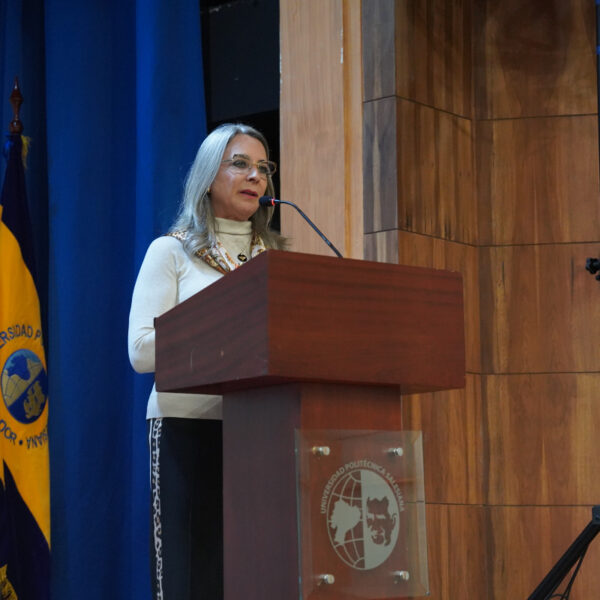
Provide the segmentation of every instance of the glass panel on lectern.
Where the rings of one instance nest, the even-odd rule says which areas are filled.
[[[302,430],[296,432],[299,545],[300,599],[307,600],[347,597],[362,599],[402,598],[427,595],[429,591],[427,556],[421,431],[383,432],[377,431]]]

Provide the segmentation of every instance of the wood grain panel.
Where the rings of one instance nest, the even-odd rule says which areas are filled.
[[[477,123],[476,149],[477,163],[477,187],[479,202],[480,244],[537,243],[576,241],[590,241],[600,239],[600,204],[598,200],[598,125],[596,116],[507,120]]]
[[[361,93],[361,47],[358,33],[360,29],[360,0],[333,0],[326,2],[306,2],[302,0],[282,0],[280,4],[281,74],[280,118],[281,198],[297,203],[345,255],[360,257],[361,246],[362,218]],[[332,252],[292,208],[286,207],[281,212],[282,233],[290,237],[292,250],[328,255]]]
[[[321,384],[305,384],[300,387],[302,391],[301,425],[302,429],[357,429],[390,431],[403,429],[402,420],[402,405],[399,387],[349,386],[344,386]]]
[[[470,120],[458,117],[411,102],[399,100],[397,105],[398,139],[397,163],[398,183],[398,227],[405,230],[473,244],[477,237],[477,209],[474,195],[472,125]]]
[[[485,552],[485,521],[482,506],[469,506],[438,504],[427,504],[427,519],[429,554],[430,593],[429,600],[488,600]]]
[[[472,132],[471,121],[453,116],[415,103],[392,98],[365,103],[364,116],[364,153],[365,233],[397,228],[458,241],[475,242],[477,235],[477,211],[474,193]]]
[[[482,416],[480,376],[476,375],[467,375],[465,390],[402,397],[402,407],[404,428],[410,430],[422,430],[423,434],[425,485],[425,498],[428,503],[482,504],[484,499]]]
[[[488,474],[487,502],[491,504],[554,505],[594,504],[600,497],[600,480],[597,476],[597,465],[591,458],[600,455],[600,399],[597,394],[600,387],[600,374],[521,375],[483,376],[483,394],[486,399],[485,406],[486,469]]]
[[[363,111],[363,154],[364,230],[365,234],[377,231],[397,229],[398,224],[397,127],[397,98],[387,98],[365,103]]]
[[[361,9],[361,0],[346,0],[343,4],[343,45],[344,111],[345,184],[344,186],[345,204],[344,208],[345,218],[345,257],[363,258],[363,119]]]
[[[486,509],[488,518],[490,539],[486,554],[489,577],[489,594],[482,596],[463,596],[471,598],[487,598],[491,600],[505,600],[509,598],[528,598],[555,563],[591,520],[591,507],[495,507]],[[597,597],[600,586],[600,572],[598,565],[600,558],[600,545],[596,539],[589,549],[570,596],[570,600],[584,600]],[[563,584],[558,591],[565,589]]]
[[[520,0],[506,0],[502,2],[485,0],[475,3],[475,93],[478,118],[499,118],[596,113],[595,32],[594,4],[585,0],[532,0],[525,3]]]
[[[472,117],[471,4],[469,0],[405,0],[396,2],[396,50],[397,54],[396,67],[397,95],[442,110],[465,117]]]
[[[363,93],[365,101],[394,96],[396,92],[396,54],[395,41],[396,35],[395,8],[396,4],[395,0],[372,0],[362,3],[362,29]]]
[[[597,282],[584,270],[586,256],[595,256],[599,250],[596,244],[570,244],[481,248],[480,260],[482,367],[484,373],[519,373],[600,371],[600,290]]]
[[[478,251],[476,247],[405,232],[399,232],[399,242],[398,247],[399,263],[409,265],[442,269],[459,272],[463,275],[463,285],[465,312],[466,367],[468,372],[481,372],[480,343],[480,319],[479,296],[478,267]]]
[[[343,17],[341,0],[333,0],[324,3],[306,2],[302,0],[287,0],[280,5],[281,94],[280,110],[281,196],[301,206],[338,248],[343,249],[345,238],[344,189],[345,173],[343,97],[344,91],[342,54],[343,44]],[[282,233],[291,238],[293,250],[328,255],[332,252],[292,208],[285,207],[281,215]]]

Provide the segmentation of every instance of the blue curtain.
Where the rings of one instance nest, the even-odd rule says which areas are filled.
[[[5,103],[15,73],[20,73],[25,102],[22,114],[27,133],[35,140],[30,153],[40,165],[28,172],[28,190],[38,239],[38,256],[48,275],[48,336],[52,525],[52,597],[69,600],[119,598],[146,600],[150,596],[148,580],[148,473],[144,409],[152,378],[136,376],[129,367],[126,344],[129,303],[135,277],[149,241],[166,230],[176,211],[185,174],[206,131],[198,0],[85,0],[0,0],[2,71],[2,118],[7,124],[11,117]]]
[[[48,279],[47,247],[48,243],[48,217],[46,151],[45,90],[43,0],[0,0],[0,114],[0,135],[4,135],[12,118],[12,111],[9,100],[15,77],[19,77],[21,89],[26,90],[27,99],[21,108],[21,119],[26,125],[24,133],[31,140],[31,151],[27,160],[27,190],[37,254],[37,281],[45,333],[47,335],[47,301]],[[3,176],[5,164],[0,162],[0,180]]]

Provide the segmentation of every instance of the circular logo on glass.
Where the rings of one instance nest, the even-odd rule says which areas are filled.
[[[11,415],[17,420],[22,423],[28,424],[36,421],[42,413],[47,400],[47,374],[41,361],[35,353],[27,349],[21,349],[9,356],[4,365],[0,377],[0,385],[4,402]]]
[[[353,469],[340,477],[331,491],[327,507],[327,520],[329,536],[332,545],[339,557],[352,568],[360,570],[367,570],[375,568],[384,562],[394,550],[398,537],[400,508],[394,491],[386,479],[377,472],[366,469]]]

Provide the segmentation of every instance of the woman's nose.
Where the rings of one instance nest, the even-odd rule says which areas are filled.
[[[258,168],[257,166],[253,164],[248,172],[247,177],[248,179],[257,180],[259,179],[259,173]]]

